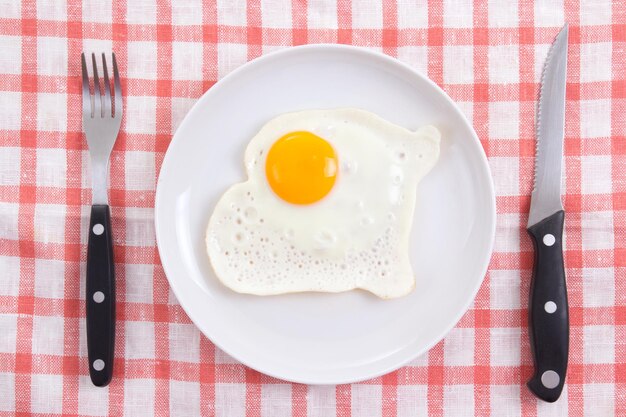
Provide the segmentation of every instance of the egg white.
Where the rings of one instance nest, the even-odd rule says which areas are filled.
[[[440,133],[434,126],[425,126],[414,132],[391,123],[372,113],[357,109],[312,110],[283,114],[267,122],[248,144],[244,159],[248,180],[231,186],[219,200],[209,221],[206,233],[207,252],[217,276],[223,284],[237,292],[262,295],[309,291],[337,292],[360,288],[384,298],[402,297],[414,288],[415,280],[408,254],[408,243],[419,180],[433,167],[439,156]],[[339,171],[332,191],[318,202],[308,205],[294,205],[283,200],[273,192],[265,176],[265,158],[273,143],[284,135],[296,131],[309,131],[327,140],[333,147],[338,157]]]

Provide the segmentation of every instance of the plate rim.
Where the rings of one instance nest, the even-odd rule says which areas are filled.
[[[329,385],[353,383],[372,379],[394,371],[427,352],[444,339],[447,334],[456,326],[469,309],[485,279],[493,254],[497,214],[495,188],[493,178],[485,150],[473,126],[451,97],[438,85],[426,75],[396,58],[361,46],[327,43],[320,43],[286,47],[282,49],[268,53],[246,62],[217,81],[201,95],[188,111],[172,136],[159,170],[155,191],[154,215],[155,241],[166,279],[180,306],[200,332],[216,346],[242,364],[271,377],[290,382],[317,385]],[[402,360],[396,360],[390,365],[378,370],[362,373],[358,376],[330,377],[323,378],[317,377],[310,378],[303,375],[295,376],[299,372],[290,370],[281,374],[263,366],[259,366],[232,353],[212,338],[204,328],[198,324],[196,318],[182,302],[178,289],[169,277],[172,272],[166,264],[167,255],[163,251],[160,237],[162,233],[158,215],[161,204],[162,177],[163,169],[171,156],[170,147],[181,140],[178,133],[189,121],[191,115],[197,112],[205,98],[217,88],[221,88],[240,73],[251,70],[267,61],[279,59],[284,55],[325,49],[332,50],[342,50],[382,61],[386,64],[399,67],[433,87],[452,108],[471,133],[471,139],[477,147],[480,166],[489,180],[486,183],[489,196],[489,213],[490,217],[488,251],[479,269],[481,273],[472,291],[471,295],[448,326],[442,329],[432,342]]]

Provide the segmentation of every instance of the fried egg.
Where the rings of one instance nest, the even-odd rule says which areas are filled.
[[[408,245],[418,184],[438,160],[440,133],[434,126],[424,126],[415,131],[405,129],[364,110],[346,109],[310,110],[284,114],[267,122],[248,144],[244,159],[248,180],[233,185],[221,196],[210,218],[206,233],[206,248],[215,273],[222,283],[236,292],[260,295],[270,295],[305,291],[338,292],[361,288],[385,299],[406,295],[415,287],[415,277],[409,260]]]

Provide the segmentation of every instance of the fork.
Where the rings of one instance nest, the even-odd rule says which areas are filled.
[[[114,359],[115,310],[115,278],[111,224],[107,193],[107,184],[109,157],[120,129],[123,108],[120,79],[115,54],[111,54],[114,79],[114,95],[112,95],[105,54],[102,54],[102,65],[104,81],[104,89],[102,93],[95,54],[91,54],[94,90],[91,95],[85,54],[81,53],[82,73],[82,100],[83,126],[89,149],[92,173],[92,197],[87,254],[86,289],[86,314],[89,369],[92,382],[97,386],[106,386],[111,381]]]

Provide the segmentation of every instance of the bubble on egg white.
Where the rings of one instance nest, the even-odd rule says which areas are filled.
[[[385,277],[390,276],[390,265],[398,261],[393,250],[395,236],[392,228],[387,228],[382,236],[379,236],[368,250],[355,251],[351,248],[345,251],[344,256],[337,259],[325,259],[323,263],[315,254],[300,250],[293,245],[278,245],[277,249],[273,246],[279,242],[284,232],[279,230],[264,231],[265,238],[251,242],[245,233],[240,231],[234,235],[231,243],[222,251],[228,260],[222,264],[228,274],[234,277],[239,284],[254,288],[273,291],[283,288],[292,288],[297,289],[299,285],[310,288],[311,283],[308,277],[323,276],[338,283],[344,282],[354,286],[354,279],[361,280],[374,276]],[[326,245],[336,243],[337,238],[334,231],[323,229],[315,236],[318,242]],[[324,288],[322,281],[316,281],[315,287],[319,289]],[[293,276],[299,276],[299,280]]]

